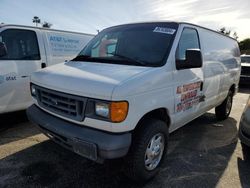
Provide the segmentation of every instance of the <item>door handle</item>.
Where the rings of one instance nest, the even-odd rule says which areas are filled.
[[[41,63],[41,68],[43,68],[41,69],[46,68],[47,64],[46,66],[46,63],[42,62],[44,63]]]
[[[30,77],[26,75],[22,75],[24,76],[21,76],[21,78],[25,78]]]
[[[201,81],[200,86],[200,91],[204,90],[203,89],[203,81]]]

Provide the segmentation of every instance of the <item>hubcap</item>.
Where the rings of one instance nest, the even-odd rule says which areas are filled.
[[[164,136],[162,133],[157,133],[159,134],[154,135],[149,142],[145,153],[145,166],[147,170],[153,170],[157,167],[161,160],[163,153],[165,145],[165,141]]]
[[[232,106],[232,99],[230,95],[227,100],[226,109],[226,114],[229,114]]]

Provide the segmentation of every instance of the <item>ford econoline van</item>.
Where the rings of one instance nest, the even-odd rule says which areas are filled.
[[[105,29],[92,39],[79,54],[76,58],[71,61],[46,68],[33,74],[31,78],[31,91],[35,104],[28,108],[27,113],[29,119],[33,122],[49,137],[64,147],[86,158],[99,162],[108,159],[123,158],[127,175],[137,181],[144,181],[153,177],[158,171],[163,161],[166,157],[169,134],[211,109],[215,108],[217,120],[224,120],[229,116],[233,101],[233,96],[237,93],[240,74],[240,53],[237,41],[231,38],[206,28],[188,23],[168,22],[151,22],[120,25]]]
[[[89,40],[93,38],[93,35],[87,34],[56,30],[43,28],[23,26],[13,25],[0,25],[0,114],[25,109],[32,104],[32,99],[29,92],[29,84],[31,73],[51,65],[63,62],[66,60],[70,60],[77,55]]]

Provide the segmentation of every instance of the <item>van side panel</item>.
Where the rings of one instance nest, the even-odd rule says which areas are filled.
[[[84,47],[93,37],[93,35],[83,34],[72,33],[56,31],[42,30],[43,34],[46,52],[47,58],[47,65],[52,65],[63,62],[66,60],[70,60],[74,58]]]
[[[203,59],[204,81],[204,91],[206,98],[204,105],[204,109],[208,110],[215,106],[218,106],[226,97],[231,86],[233,85],[238,86],[239,79],[240,73],[240,54],[238,45],[236,41],[230,38],[215,32],[201,28],[198,28],[201,44]]]

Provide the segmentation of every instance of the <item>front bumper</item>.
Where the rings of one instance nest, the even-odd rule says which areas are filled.
[[[250,75],[241,75],[240,78],[240,84],[245,85],[250,85]]]
[[[42,132],[54,141],[64,147],[80,155],[92,160],[97,161],[101,161],[104,159],[110,159],[119,158],[125,156],[127,153],[131,144],[132,137],[130,133],[113,134],[94,129],[89,128],[77,125],[73,123],[63,120],[48,113],[42,110],[35,105],[33,105],[27,109],[27,115],[29,120],[34,123],[40,128]]]

